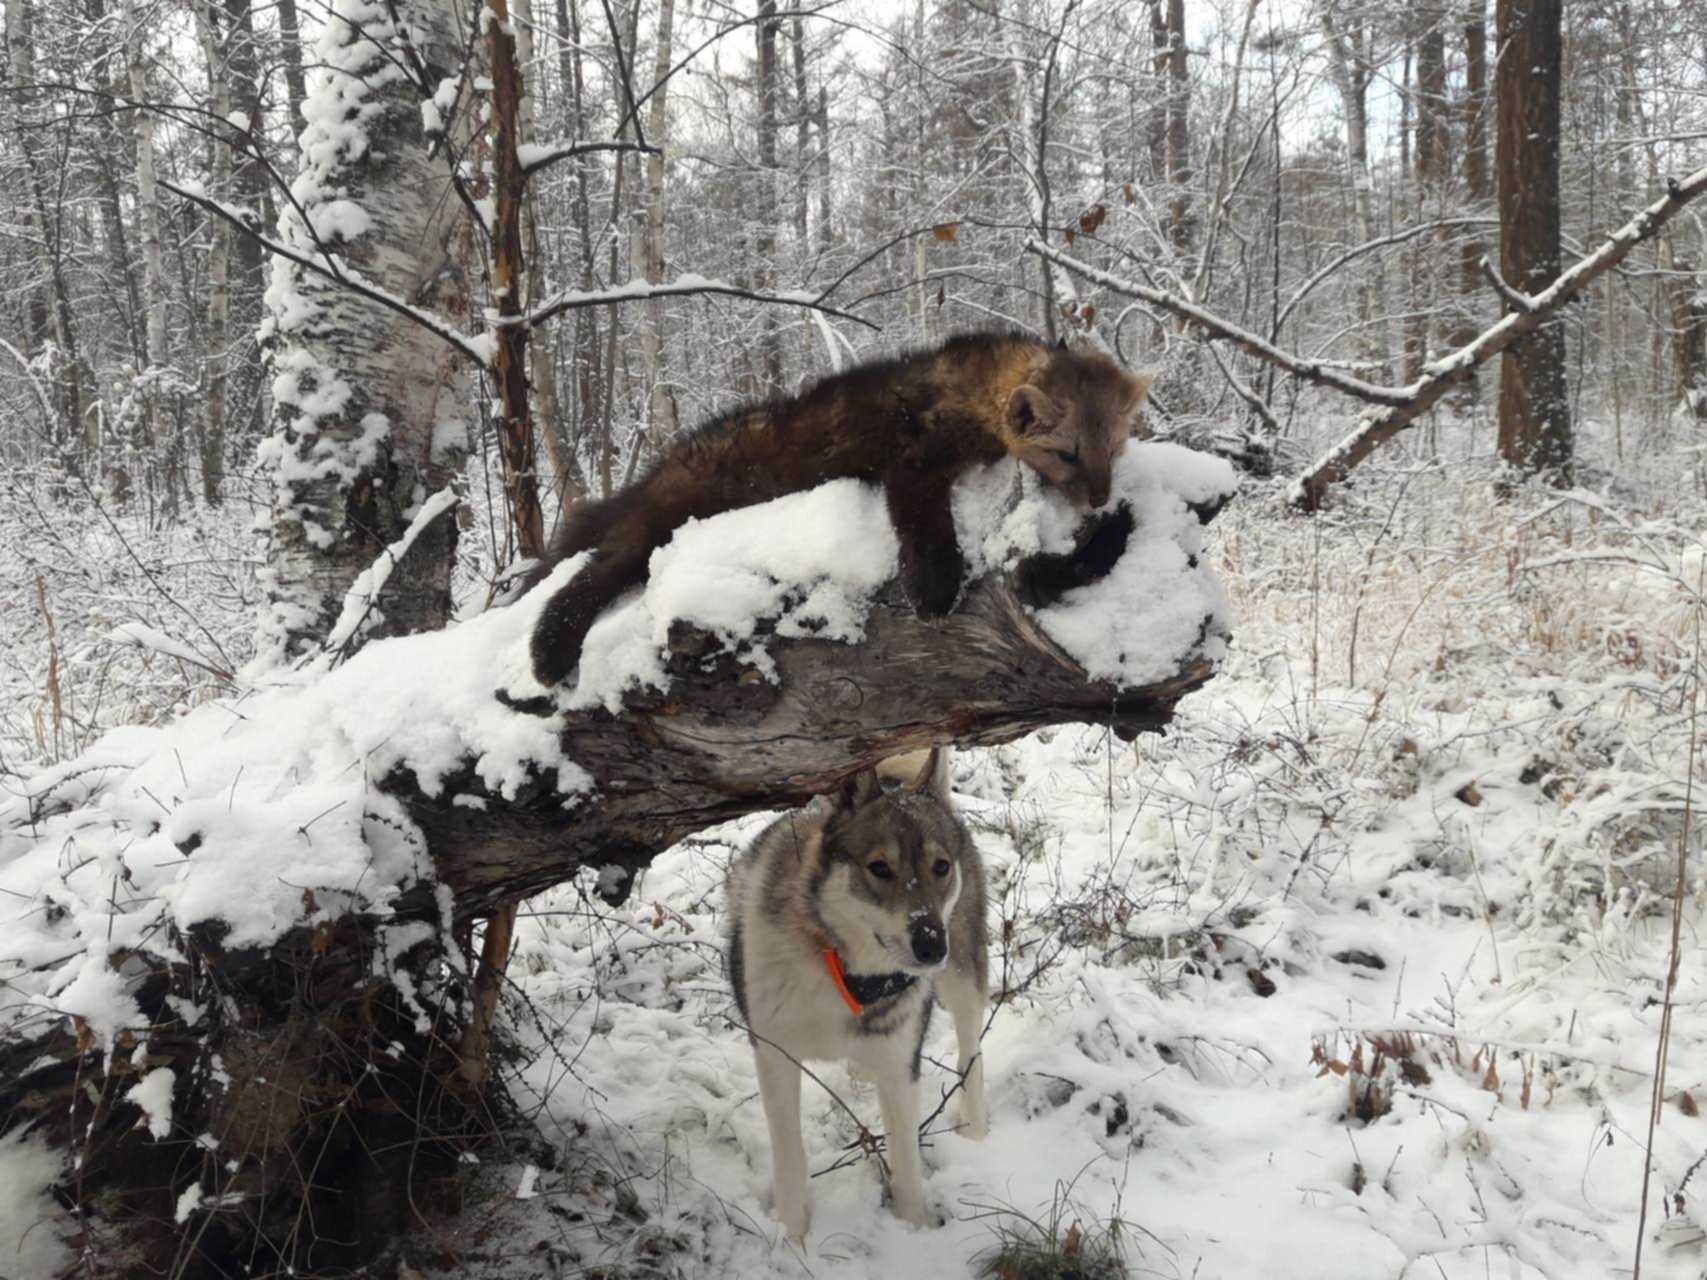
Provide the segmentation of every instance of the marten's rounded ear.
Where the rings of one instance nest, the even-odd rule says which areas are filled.
[[[868,803],[881,794],[881,784],[874,769],[865,768],[843,779],[834,795],[834,806],[837,811],[850,812]]]
[[[1142,405],[1146,399],[1154,379],[1154,373],[1128,374],[1129,400],[1129,409],[1135,409]]]
[[[1053,431],[1061,415],[1060,407],[1047,395],[1038,388],[1029,384],[1022,384],[1014,389],[1009,398],[1006,411],[1010,428],[1018,435],[1046,434]]]
[[[1066,335],[1060,336],[1056,345],[1056,349],[1062,351],[1070,350]]]

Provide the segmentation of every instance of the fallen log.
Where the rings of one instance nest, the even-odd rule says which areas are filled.
[[[1200,559],[1203,524],[1234,487],[1226,464],[1169,445],[1128,448],[1111,510],[1084,522],[1011,466],[993,468],[956,492],[956,520],[973,579],[955,611],[940,620],[915,617],[895,582],[895,543],[879,493],[848,480],[686,528],[655,558],[645,594],[613,607],[589,633],[576,687],[548,692],[530,684],[526,639],[546,593],[580,566],[571,561],[528,598],[439,633],[375,642],[340,664],[285,674],[165,728],[114,733],[79,760],[43,775],[0,813],[0,973],[16,997],[0,1016],[0,1131],[31,1130],[75,1155],[59,1188],[82,1275],[325,1274],[382,1264],[460,1178],[459,1157],[502,1117],[503,1094],[456,1072],[458,1035],[468,1019],[468,969],[456,938],[494,906],[594,868],[613,899],[655,854],[707,825],[807,800],[858,768],[928,744],[999,744],[1051,723],[1100,722],[1125,737],[1165,727],[1181,698],[1211,678],[1228,639],[1223,594]]]

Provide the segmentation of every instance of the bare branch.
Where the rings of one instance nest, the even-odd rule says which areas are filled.
[[[1190,302],[1160,290],[1110,274],[1059,251],[1035,238],[1026,241],[1026,249],[1112,292],[1135,298],[1184,318],[1206,333],[1210,339],[1228,340],[1247,353],[1267,361],[1304,380],[1326,386],[1372,404],[1395,406],[1404,404],[1415,388],[1389,388],[1357,379],[1329,365],[1296,356]]]
[[[350,273],[329,253],[322,254],[318,259],[292,249],[252,228],[234,211],[215,200],[162,179],[159,185],[232,225],[267,251],[297,264],[382,307],[406,318],[433,334],[483,368],[491,362],[476,340],[459,332],[429,312],[419,309]]]
[[[1707,168],[1702,168],[1683,180],[1667,179],[1667,192],[1610,235],[1596,250],[1580,259],[1543,290],[1529,298],[1531,309],[1513,311],[1463,346],[1426,366],[1407,403],[1367,414],[1354,432],[1314,464],[1294,487],[1289,498],[1293,506],[1312,513],[1324,505],[1327,491],[1381,444],[1411,424],[1442,398],[1451,385],[1469,379],[1475,368],[1540,327],[1596,279],[1619,265],[1635,246],[1651,238],[1684,207],[1707,190]]]
[[[1506,281],[1493,266],[1489,258],[1485,254],[1479,259],[1478,266],[1481,273],[1491,286],[1513,311],[1526,314],[1533,312],[1535,308],[1535,301],[1533,297],[1517,290]]]
[[[550,143],[532,144],[521,149],[523,157],[522,171],[525,176],[531,176],[561,160],[599,152],[617,152],[651,154],[659,154],[659,148],[648,144],[617,142],[582,142],[561,141]]]
[[[777,305],[797,306],[855,322],[875,331],[879,329],[878,325],[857,315],[824,305],[819,301],[820,295],[804,291],[773,293],[739,287],[725,282],[687,274],[672,282],[654,285],[640,279],[604,290],[570,291],[558,295],[527,316],[517,318],[516,323],[534,327],[568,310],[656,298],[717,294]]]

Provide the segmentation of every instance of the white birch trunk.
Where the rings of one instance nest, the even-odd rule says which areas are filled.
[[[274,430],[260,452],[276,483],[257,647],[262,659],[281,660],[313,648],[337,619],[349,584],[405,529],[420,503],[455,479],[466,454],[470,383],[463,358],[415,322],[282,259],[274,259],[262,332],[273,374]],[[471,89],[462,81],[462,51],[472,15],[458,14],[455,0],[336,0],[313,53],[316,69],[303,110],[302,166],[279,222],[280,240],[305,255],[328,255],[347,271],[414,307],[462,322],[468,311],[466,283],[456,266],[452,241],[464,217],[445,153],[462,154]],[[456,538],[454,521],[442,520],[416,542],[370,612],[374,634],[394,634],[440,626],[448,617]]]

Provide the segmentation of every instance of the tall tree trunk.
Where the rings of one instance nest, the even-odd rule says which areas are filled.
[[[1671,304],[1671,338],[1676,392],[1680,408],[1699,421],[1707,421],[1707,282],[1693,261],[1675,253],[1674,245],[1671,266],[1673,274],[1668,281]]]
[[[555,343],[561,329],[555,326],[548,332],[533,332],[528,343],[528,376],[531,383],[537,472],[540,468],[540,449],[550,458],[553,500],[546,503],[544,486],[535,484],[542,510],[542,529],[548,542],[556,513],[562,510],[564,490],[572,485],[579,496],[578,471],[568,450],[561,448],[561,405],[558,392]],[[527,271],[527,304],[530,309],[548,294],[547,271],[539,232],[537,203],[531,189],[523,204],[524,257]],[[534,68],[536,18],[532,0],[515,0],[517,55],[523,68]],[[524,146],[537,142],[539,93],[524,83],[518,134]]]
[[[756,27],[758,116],[757,123],[758,160],[755,251],[758,259],[758,287],[774,293],[778,276],[778,261],[780,205],[778,189],[777,134],[780,81],[777,54],[777,0],[760,0]],[[778,394],[783,386],[782,350],[778,325],[773,309],[765,308],[761,314],[760,363],[765,393]]]
[[[1490,197],[1487,149],[1487,119],[1488,113],[1485,0],[1468,0],[1463,29],[1466,92],[1463,107],[1464,147],[1464,188],[1472,213],[1479,213]],[[1478,236],[1465,232],[1460,242],[1460,318],[1449,339],[1450,346],[1460,346],[1469,341],[1478,329],[1475,312],[1483,287],[1478,264],[1487,251]]]
[[[487,131],[492,209],[489,253],[492,291],[489,307],[496,312],[498,322],[490,331],[494,351],[492,373],[498,394],[500,451],[505,467],[504,484],[516,555],[539,559],[545,552],[542,512],[537,482],[535,429],[527,377],[529,328],[520,322],[525,312],[524,290],[528,277],[523,235],[526,180],[520,159],[521,133],[525,93],[508,0],[483,0],[493,19],[486,23],[486,56],[491,85]]]
[[[808,250],[810,241],[809,218],[811,187],[808,176],[811,170],[810,143],[811,108],[808,87],[804,26],[799,14],[799,0],[794,1],[790,26],[790,46],[792,58],[793,88],[792,110],[795,117],[795,140],[794,171],[792,176],[794,229],[796,243],[803,256]]]
[[[136,157],[137,198],[144,269],[142,293],[147,320],[147,362],[132,387],[133,439],[150,453],[160,447],[161,397],[167,364],[166,341],[166,294],[154,152],[155,119],[150,109],[138,105],[132,110]],[[136,105],[148,101],[143,54],[143,31],[135,0],[126,0],[123,12],[130,98]],[[175,509],[181,439],[174,428],[165,442],[166,469],[164,495],[169,509]],[[151,477],[156,458],[151,456],[147,461]]]
[[[1501,272],[1513,289],[1535,294],[1557,278],[1561,263],[1560,191],[1561,25],[1563,0],[1496,0],[1497,183],[1500,216]],[[1547,473],[1558,483],[1569,483],[1572,454],[1572,433],[1566,382],[1565,330],[1561,320],[1552,320],[1502,354],[1499,411],[1499,447],[1502,458],[1524,474]]]
[[[1365,56],[1366,39],[1361,28],[1343,35],[1328,3],[1318,3],[1318,18],[1328,45],[1330,75],[1340,97],[1345,119],[1348,173],[1359,238],[1366,244],[1377,238],[1374,202],[1374,182],[1369,160],[1367,94],[1371,71]],[[1358,274],[1357,302],[1363,360],[1384,371],[1390,364],[1390,349],[1387,339],[1386,277],[1380,256],[1375,256],[1368,268]]]
[[[1190,94],[1186,39],[1184,0],[1166,0],[1169,47],[1167,57],[1168,103],[1166,142],[1167,177],[1171,193],[1169,205],[1169,235],[1175,249],[1183,253],[1191,249],[1192,223],[1190,211],[1190,187],[1189,118]]]
[[[574,430],[567,439],[554,435],[562,447],[557,462],[557,500],[564,512],[585,493],[574,451],[599,415],[604,386],[600,362],[599,309],[585,308],[574,311],[571,347],[575,394]],[[578,0],[555,0],[558,30],[559,71],[567,96],[567,122],[571,136],[584,137],[587,133],[584,73]],[[571,209],[580,259],[580,288],[590,291],[595,281],[594,237],[591,222],[591,183],[597,161],[590,155],[575,159]]]
[[[274,433],[262,452],[276,483],[257,649],[279,660],[309,650],[328,633],[355,578],[401,537],[423,499],[454,482],[466,452],[469,387],[464,357],[421,325],[281,258],[274,259],[268,328],[275,406]],[[338,0],[316,44],[314,99],[302,137],[301,203],[284,208],[279,239],[304,255],[331,253],[369,282],[416,309],[458,321],[469,314],[451,244],[464,212],[452,190],[445,150],[461,155],[466,139],[467,103],[440,126],[451,135],[426,134],[420,102],[458,73],[468,21],[451,0],[401,0],[380,20],[361,0]],[[372,603],[367,634],[397,634],[441,626],[448,618],[457,524],[441,518],[420,533]],[[357,119],[365,146],[352,146],[345,130]]]
[[[666,108],[667,79],[671,58],[674,0],[660,0],[654,57],[653,94],[649,106],[646,143],[659,150],[646,157],[645,215],[642,260],[646,281],[657,285],[665,279],[665,154],[668,120]],[[640,334],[644,384],[648,390],[648,441],[654,450],[662,449],[678,429],[676,400],[667,381],[667,319],[665,299],[655,298],[643,303],[643,321]]]
[[[58,349],[58,358],[53,364],[61,420],[49,425],[55,436],[49,443],[61,464],[74,471],[81,465],[84,395],[75,319],[64,277],[61,248],[61,230],[49,214],[39,136],[33,123],[21,119],[35,81],[32,16],[26,0],[5,0],[6,37],[12,99],[20,124],[15,132],[24,158],[28,189],[23,204],[26,235],[34,249],[37,282],[25,307],[30,320],[32,346],[40,347],[50,336]]]
[[[202,403],[204,422],[200,452],[203,501],[212,506],[220,502],[223,477],[230,307],[229,273],[235,231],[223,220],[213,219],[208,229],[212,238],[208,259],[205,370]],[[232,46],[234,34],[228,26],[222,40],[219,20],[227,11],[210,4],[192,4],[206,64],[212,112],[216,120],[227,121],[233,109],[229,82],[230,64],[227,52]],[[232,151],[222,135],[211,139],[210,169],[214,194],[222,199],[231,199]]]
[[[1418,217],[1425,220],[1442,215],[1443,188],[1449,166],[1448,149],[1450,134],[1446,93],[1445,10],[1425,5],[1415,12],[1421,31],[1416,53],[1416,125],[1415,176]],[[1419,377],[1431,343],[1431,334],[1438,329],[1433,263],[1445,233],[1414,239],[1407,253],[1410,259],[1410,298],[1406,323],[1404,379],[1408,383]]]
[[[278,15],[281,55],[288,96],[286,119],[293,134],[307,97],[297,0],[278,0]]]
[[[817,248],[820,254],[828,253],[832,245],[831,195],[830,119],[827,88],[821,83],[818,91],[816,121],[818,144],[816,171],[819,210],[818,215]]]

